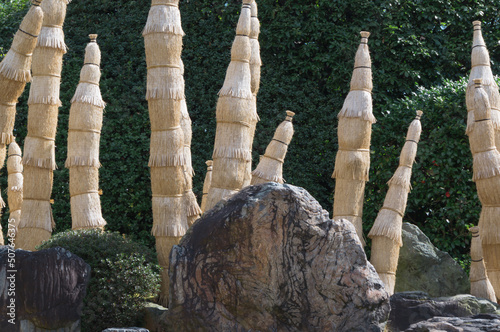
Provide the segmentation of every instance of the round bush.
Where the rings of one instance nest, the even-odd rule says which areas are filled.
[[[99,331],[111,327],[128,327],[136,325],[140,319],[143,305],[147,299],[155,296],[159,292],[160,278],[159,274],[160,270],[155,254],[149,248],[131,241],[117,232],[104,232],[97,230],[71,230],[56,234],[49,240],[40,245],[37,249],[45,249],[55,247],[63,247],[81,258],[92,267],[91,276],[84,302],[82,321],[82,331]]]

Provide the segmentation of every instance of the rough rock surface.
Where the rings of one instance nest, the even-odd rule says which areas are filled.
[[[10,258],[13,258],[14,266],[10,266],[8,246],[2,246],[0,250],[0,331],[19,331],[22,321],[27,326],[31,325],[35,328],[49,330],[61,329],[65,331],[71,331],[75,329],[75,323],[80,320],[83,299],[86,293],[86,288],[90,278],[90,266],[77,256],[62,248],[54,248],[33,252],[21,250],[15,250],[15,258],[10,251]],[[12,318],[10,307],[11,299],[15,299],[15,326],[7,321]],[[16,280],[11,284],[12,277]]]
[[[400,253],[396,275],[395,292],[416,291],[423,291],[434,297],[450,296],[469,293],[470,287],[470,283],[467,275],[465,272],[448,253],[441,251],[434,246],[426,235],[415,225],[408,223],[404,223],[402,231],[403,243]]]
[[[436,317],[423,322],[421,322],[411,325],[409,329],[406,330],[406,332],[466,332],[500,332],[500,316],[492,314],[481,314],[470,317],[461,317],[463,318],[455,317]]]
[[[432,298],[427,294],[423,292],[404,292],[395,294],[390,298],[391,310],[388,325],[391,331],[403,331],[408,328],[413,324],[435,317],[466,317],[479,314],[500,314],[500,308],[497,304],[485,299],[480,299],[470,295],[459,295],[451,297]]]
[[[301,188],[273,183],[267,183],[246,188],[226,201],[219,203],[194,224],[179,244],[172,249],[170,271],[170,301],[165,330],[180,331],[312,331],[380,331],[380,323],[386,320],[390,309],[388,296],[373,266],[368,262],[352,224],[344,220],[337,222],[332,221],[314,198]]]

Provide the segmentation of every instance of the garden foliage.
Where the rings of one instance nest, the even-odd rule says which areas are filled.
[[[254,144],[254,168],[288,108],[296,113],[294,120],[295,132],[284,166],[284,176],[288,183],[306,188],[331,213],[335,181],[331,179],[337,147],[336,131],[337,115],[349,90],[349,84],[361,30],[371,31],[369,45],[372,57],[374,112],[379,121],[373,125],[372,166],[367,186],[364,216],[366,231],[370,228],[383,201],[387,188],[386,183],[396,168],[405,133],[418,108],[424,111],[422,121],[423,131],[405,220],[419,225],[437,246],[459,258],[468,252],[467,225],[477,224],[479,208],[474,185],[470,180],[471,157],[464,132],[466,115],[463,79],[469,72],[473,20],[483,20],[483,31],[491,56],[494,74],[499,72],[500,49],[497,42],[500,38],[499,0],[452,1],[438,0],[407,1],[391,0],[305,0],[258,0],[261,31],[262,78],[257,107],[261,120],[257,126]],[[57,233],[70,227],[68,172],[63,166],[65,159],[69,103],[77,84],[88,34],[97,33],[102,55],[101,91],[107,104],[102,132],[100,181],[103,194],[101,198],[103,214],[108,223],[108,229],[122,232],[152,247],[154,240],[150,234],[152,222],[150,180],[147,164],[149,153],[149,118],[145,99],[146,71],[143,40],[141,34],[149,8],[149,1],[79,0],[69,4],[64,29],[69,50],[64,61],[56,157],[60,169],[54,172],[53,207]],[[215,111],[218,90],[223,84],[241,1],[183,0],[179,3],[185,32],[183,58],[185,65],[186,97],[193,124],[193,140],[194,192],[201,198],[206,160],[211,159],[215,132]],[[0,13],[0,46],[5,54],[25,10],[14,4],[9,13]],[[26,134],[27,91],[19,101],[16,134],[21,145]],[[6,186],[5,171],[1,188]]]
[[[137,325],[142,318],[142,308],[147,300],[152,300],[158,292],[160,283],[159,270],[155,254],[145,246],[135,243],[116,232],[102,232],[98,230],[81,230],[75,231],[69,230],[55,235],[49,240],[40,246],[39,249],[62,247],[66,249],[80,257],[91,266],[91,277],[87,289],[87,294],[84,300],[84,304],[81,325],[82,331],[99,332],[110,327],[128,327]]]

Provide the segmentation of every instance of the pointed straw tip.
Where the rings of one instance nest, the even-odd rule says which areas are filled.
[[[360,34],[362,38],[368,38],[370,36],[370,32],[366,31],[361,31]]]
[[[479,226],[476,226],[469,228],[469,231],[473,234],[479,233]]]
[[[471,22],[473,23],[473,26],[479,26],[480,28],[481,24],[481,21],[476,20],[476,21]]]
[[[286,111],[287,116],[292,117],[296,114],[295,113],[289,110]]]
[[[211,166],[213,165],[213,160],[207,160],[206,163],[206,165],[210,167]]]
[[[98,36],[98,34],[89,34],[90,43],[91,42],[96,42],[96,40]]]
[[[423,111],[419,110],[416,111],[416,116],[419,120],[420,118],[423,114]]]

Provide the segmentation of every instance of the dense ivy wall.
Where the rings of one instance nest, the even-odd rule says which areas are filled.
[[[371,226],[387,190],[385,183],[396,168],[407,127],[419,107],[425,112],[422,122],[424,130],[417,160],[406,220],[420,225],[438,246],[459,258],[468,251],[467,225],[477,223],[479,207],[471,177],[471,158],[465,134],[464,82],[459,80],[469,72],[473,20],[482,19],[485,38],[491,54],[494,72],[499,72],[500,49],[497,42],[500,38],[499,1],[477,1],[321,0],[258,0],[261,25],[262,80],[258,100],[259,122],[254,143],[254,164],[264,151],[276,127],[283,119],[287,108],[295,112],[295,134],[284,167],[284,175],[288,183],[304,187],[331,213],[335,182],[331,179],[337,147],[336,132],[336,116],[348,92],[355,52],[360,39],[359,30],[372,32],[369,42],[373,63],[374,91],[374,112],[379,121],[373,127],[371,172],[366,194],[365,213],[366,231]],[[70,227],[68,172],[64,167],[69,107],[76,86],[89,33],[97,33],[103,57],[101,89],[107,104],[101,142],[101,180],[103,213],[110,229],[126,233],[150,245],[154,242],[149,234],[152,223],[150,181],[147,163],[149,151],[149,123],[145,95],[146,75],[144,47],[141,31],[146,21],[149,5],[148,0],[73,0],[68,7],[65,31],[69,51],[65,57],[61,94],[63,105],[60,110],[56,152],[59,169],[54,173],[53,208],[58,232]],[[211,159],[215,130],[215,108],[218,90],[223,84],[241,1],[181,0],[180,7],[185,32],[183,58],[185,65],[186,91],[188,106],[193,122],[193,162],[196,173],[194,191],[200,198],[206,159]],[[0,14],[0,50],[5,53],[26,8],[16,9],[27,1],[12,0],[9,14]],[[20,100],[16,125],[16,134],[21,145],[26,134],[27,96],[26,92]],[[7,178],[2,174],[2,189]]]

